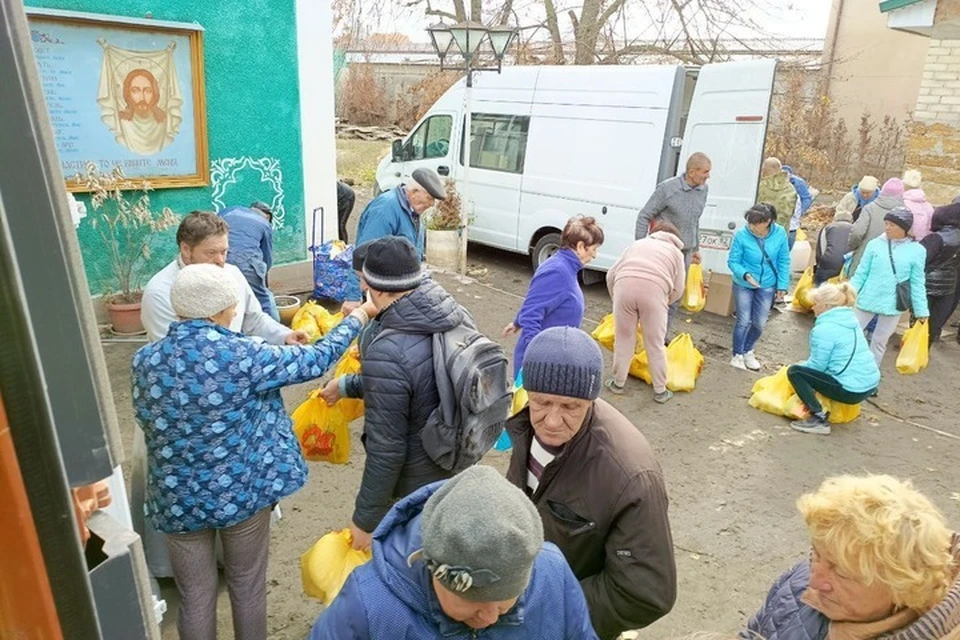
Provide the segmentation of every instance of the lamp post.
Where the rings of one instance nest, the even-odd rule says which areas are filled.
[[[472,105],[473,73],[477,71],[493,70],[501,72],[503,58],[517,31],[509,26],[490,27],[474,22],[463,22],[452,25],[447,25],[442,22],[427,29],[443,70],[445,58],[451,53],[459,53],[463,60],[462,68],[465,73],[466,86],[463,99],[463,110],[464,114],[461,157],[463,158],[463,172],[459,187],[462,203],[460,215],[458,271],[462,276],[466,274],[467,231],[472,205],[470,198],[470,171],[472,127]],[[480,46],[485,42],[489,44],[496,66],[486,67],[477,64],[483,53]]]

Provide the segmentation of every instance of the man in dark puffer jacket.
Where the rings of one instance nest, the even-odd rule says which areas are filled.
[[[958,285],[958,269],[960,269],[960,202],[936,208],[932,217],[931,233],[924,237],[921,243],[927,251],[926,266],[926,288],[930,310],[930,342],[939,341],[942,330],[955,309],[954,295]]]
[[[371,534],[395,501],[426,485],[454,475],[435,464],[423,449],[420,433],[429,415],[440,403],[434,374],[432,334],[447,331],[470,319],[453,297],[434,281],[424,277],[416,248],[405,238],[390,236],[368,243],[362,271],[371,299],[380,311],[377,327],[361,341],[362,383],[365,406],[363,441],[367,457],[350,529],[354,548],[363,549],[370,547]]]

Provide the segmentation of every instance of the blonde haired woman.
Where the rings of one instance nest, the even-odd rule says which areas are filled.
[[[782,640],[866,640],[884,638],[911,640],[957,640],[960,636],[960,580],[957,575],[960,558],[960,535],[949,530],[940,511],[908,482],[884,475],[844,476],[826,479],[817,491],[801,496],[796,504],[808,527],[812,549],[810,560],[801,562],[778,579],[759,612],[750,621],[741,638],[761,637]]]
[[[817,392],[830,399],[846,404],[858,404],[875,393],[880,381],[880,371],[866,341],[853,308],[857,300],[856,292],[849,283],[821,285],[810,294],[816,319],[815,324],[810,333],[810,355],[807,360],[790,366],[787,375],[795,391],[811,414],[808,419],[791,423],[793,429],[806,433],[829,435],[831,430],[827,415],[816,396]]]

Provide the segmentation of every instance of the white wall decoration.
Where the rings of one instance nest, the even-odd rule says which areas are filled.
[[[252,171],[258,173],[260,182],[265,183],[272,189],[273,195],[272,200],[265,198],[258,198],[269,203],[273,212],[273,225],[275,229],[283,229],[285,213],[284,202],[283,177],[279,159],[270,157],[255,158],[248,156],[229,158],[220,158],[212,160],[210,177],[213,190],[211,198],[214,209],[219,210],[227,206],[225,198],[230,186],[236,184],[238,175],[245,171]],[[249,202],[229,202],[230,205],[241,204],[248,206]]]

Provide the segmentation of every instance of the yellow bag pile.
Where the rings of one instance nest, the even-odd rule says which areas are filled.
[[[607,349],[612,351],[614,347],[615,337],[615,328],[613,314],[607,314],[592,333],[591,336]],[[638,324],[637,331],[637,336],[635,350],[635,354],[639,354],[643,349],[643,342],[642,331]]]
[[[901,344],[901,349],[896,361],[896,369],[902,374],[915,374],[929,365],[929,326],[927,322],[916,321],[914,325],[904,332]]]
[[[667,388],[672,391],[693,391],[704,364],[704,358],[701,353],[694,345],[690,334],[677,335],[667,348]],[[649,370],[649,361],[645,350],[632,358],[629,374],[652,385],[652,376]]]
[[[685,310],[693,312],[698,312],[702,310],[706,303],[706,289],[704,285],[702,266],[699,264],[691,264],[687,274],[684,293],[682,298],[681,305]]]
[[[339,405],[329,406],[321,396],[318,388],[292,413],[293,429],[294,433],[300,443],[303,456],[307,461],[322,461],[338,464],[345,464],[349,461],[350,447],[350,435],[348,427],[348,421]]]
[[[322,337],[343,320],[343,314],[339,312],[332,314],[313,300],[306,302],[294,316],[291,322],[291,328],[295,331],[301,330],[306,332],[312,344]]]
[[[301,576],[304,591],[306,595],[323,601],[325,606],[329,606],[340,591],[352,571],[370,560],[372,556],[370,551],[360,551],[352,549],[349,528],[323,535],[301,558]]]
[[[775,415],[782,416],[797,420],[805,418],[810,414],[796,394],[787,376],[787,367],[782,367],[776,374],[760,378],[753,386],[749,405],[762,411]],[[830,413],[830,423],[841,424],[851,422],[859,416],[861,408],[860,404],[852,405],[840,403],[816,394],[826,412]]]

